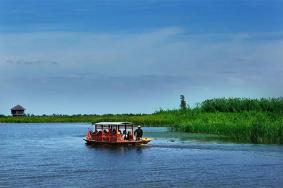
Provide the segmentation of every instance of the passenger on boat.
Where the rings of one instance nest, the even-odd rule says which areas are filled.
[[[127,138],[127,134],[126,129],[124,129],[123,133],[124,137],[123,135],[125,141]]]
[[[130,131],[129,130],[126,136],[125,135],[125,140],[131,140],[132,139],[132,135]]]
[[[143,134],[143,130],[142,130],[140,125],[139,124],[138,129],[135,130],[134,135],[136,136],[136,140],[140,140],[142,138]]]

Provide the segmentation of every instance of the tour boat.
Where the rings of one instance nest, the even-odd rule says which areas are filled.
[[[93,129],[89,130],[85,138],[86,144],[99,145],[141,145],[149,143],[152,140],[148,138],[136,138],[135,133],[134,135],[135,128],[134,124],[130,122],[101,122],[97,123],[92,123]]]

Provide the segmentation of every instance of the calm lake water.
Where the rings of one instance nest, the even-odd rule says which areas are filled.
[[[263,187],[267,186],[278,187],[283,187],[283,146],[277,145],[267,145],[235,144],[227,142],[213,141],[200,136],[169,131],[165,128],[144,128],[145,135],[156,139],[149,144],[143,147],[92,147],[84,145],[83,137],[89,126],[88,124],[0,124],[0,187],[108,187],[112,186],[119,187]]]

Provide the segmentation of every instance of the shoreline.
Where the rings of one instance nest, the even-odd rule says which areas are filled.
[[[241,141],[242,140],[257,144],[283,144],[283,97],[279,98],[265,98],[259,99],[237,98],[219,98],[206,100],[192,109],[187,106],[181,106],[181,109],[165,110],[159,109],[161,110],[151,114],[107,114],[103,115],[87,114],[65,115],[59,114],[36,116],[34,115],[29,115],[20,117],[4,116],[0,116],[0,123],[80,123],[103,122],[126,122],[124,121],[132,122],[136,124],[145,125],[151,127],[169,127],[175,130],[191,133],[197,133],[212,134],[230,137],[237,141]]]
[[[8,116],[0,117],[0,123],[83,123],[87,124],[92,122],[111,121],[127,121],[149,127],[168,127],[174,130],[191,133],[199,133],[210,134],[229,137],[238,142],[248,142],[258,144],[283,144],[283,115],[280,113],[258,112],[250,111],[252,112],[235,112],[231,113],[223,112],[202,112],[194,110],[188,110],[184,111],[180,110],[176,110],[158,112],[151,114],[127,114],[105,115],[57,116],[30,116],[16,117]]]

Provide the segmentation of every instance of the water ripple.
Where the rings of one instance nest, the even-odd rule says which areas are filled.
[[[278,145],[261,145],[226,143],[192,139],[184,133],[173,133],[164,128],[145,128],[145,135],[155,138],[150,144],[143,147],[92,147],[85,145],[82,139],[88,126],[87,124],[36,124],[0,124],[0,187],[113,187],[154,187],[264,187],[268,186],[275,187],[281,187],[283,180],[283,147]],[[16,143],[17,138],[22,138]]]

